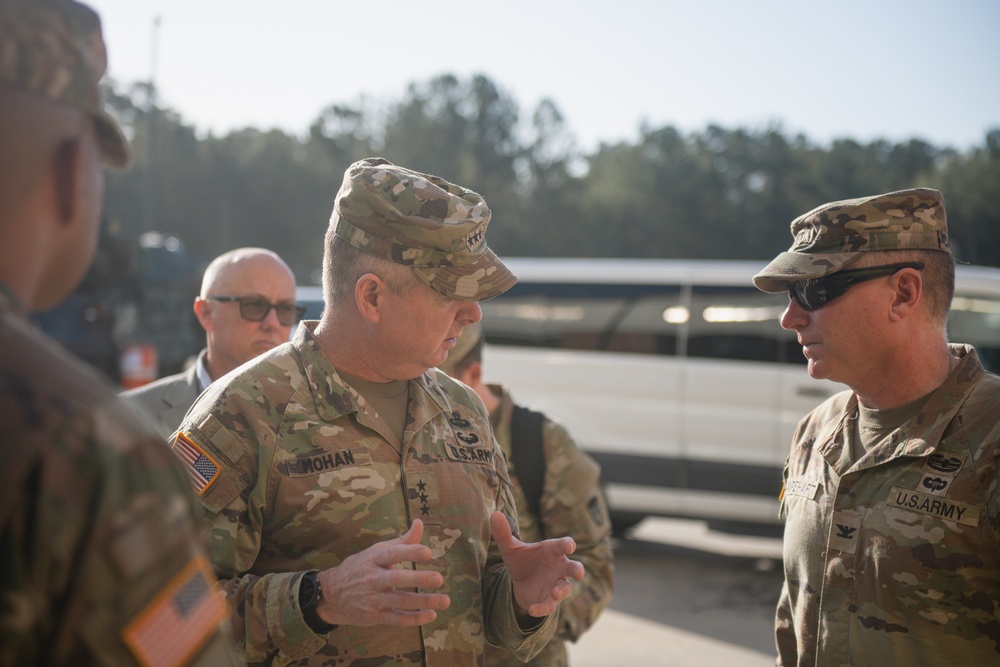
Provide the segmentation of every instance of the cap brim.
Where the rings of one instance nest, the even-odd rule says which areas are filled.
[[[106,165],[117,168],[122,168],[128,165],[131,153],[126,139],[117,123],[110,115],[103,111],[99,111],[94,115],[99,146]]]
[[[508,290],[517,282],[517,278],[502,262],[489,248],[472,262],[458,266],[438,267],[431,268],[423,267],[412,267],[415,274],[430,287],[450,298],[462,301],[480,301],[494,297]]]
[[[786,291],[790,284],[802,280],[818,278],[837,272],[856,261],[864,253],[820,253],[812,254],[792,252],[783,252],[753,277],[753,284],[763,292],[776,293]]]

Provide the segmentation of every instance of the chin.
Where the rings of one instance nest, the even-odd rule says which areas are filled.
[[[811,359],[807,359],[807,371],[810,377],[817,379],[826,379],[823,373],[822,364]]]

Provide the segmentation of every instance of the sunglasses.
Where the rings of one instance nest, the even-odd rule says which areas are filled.
[[[293,304],[273,303],[257,298],[251,297],[217,296],[208,296],[206,300],[222,302],[239,302],[239,311],[242,318],[247,321],[262,322],[273,308],[279,322],[282,326],[293,326],[305,313],[307,308]]]
[[[902,263],[840,271],[820,278],[803,280],[792,283],[788,288],[789,297],[794,299],[804,310],[810,311],[815,310],[847,292],[853,285],[878,278],[892,275],[905,268],[910,268],[921,270],[925,265],[921,262]]]

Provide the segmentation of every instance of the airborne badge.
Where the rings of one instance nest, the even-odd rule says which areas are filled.
[[[923,467],[919,484],[916,492],[938,496],[946,496],[955,477],[964,465],[966,456],[939,452],[932,455],[928,458]]]

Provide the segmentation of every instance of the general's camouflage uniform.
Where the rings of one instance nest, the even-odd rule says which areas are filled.
[[[952,354],[961,360],[944,384],[934,392],[918,414],[855,462],[844,437],[857,413],[857,398],[850,392],[840,393],[809,414],[799,426],[787,465],[781,513],[786,523],[784,548],[785,584],[776,614],[778,665],[979,666],[1000,664],[1000,517],[998,511],[998,461],[1000,457],[1000,378],[984,370],[973,347],[952,345]]]
[[[346,385],[314,342],[310,322],[298,328],[293,341],[267,353],[206,390],[185,419],[173,448],[195,453],[206,516],[213,564],[242,623],[248,663],[281,665],[423,665],[448,667],[481,664],[485,640],[504,644],[530,655],[548,641],[555,629],[555,613],[529,635],[521,632],[514,617],[511,582],[490,533],[489,516],[496,509],[516,518],[506,466],[480,400],[452,379],[426,374],[409,382],[409,402],[402,455],[379,431],[383,427],[360,396]],[[370,546],[405,533],[416,517],[426,525],[422,543],[432,548],[432,561],[416,566],[441,572],[452,604],[432,622],[420,627],[342,625],[325,635],[314,634],[304,622],[297,602],[299,583],[306,571],[328,569]]]
[[[215,580],[195,528],[189,481],[160,436],[122,404],[105,380],[73,359],[31,325],[12,297],[0,285],[0,666],[17,667],[32,665],[200,665],[206,667],[237,664],[232,652],[225,605],[212,591]]]
[[[572,557],[585,565],[585,577],[574,586],[573,595],[560,603],[558,628],[555,637],[529,664],[538,667],[565,667],[568,663],[565,641],[575,641],[592,625],[611,599],[613,590],[613,554],[611,546],[611,525],[606,504],[600,486],[600,466],[578,447],[564,426],[546,417],[543,422],[543,438],[545,474],[540,505],[541,518],[532,514],[523,490],[517,479],[517,469],[513,464],[510,469],[514,497],[517,504],[521,539],[531,542],[562,536],[572,537],[578,546]],[[501,398],[501,403],[490,416],[497,440],[510,462],[511,444],[511,419],[514,403],[506,388],[499,385],[490,385],[491,390]],[[502,667],[524,664],[507,650],[487,646],[487,667]]]

